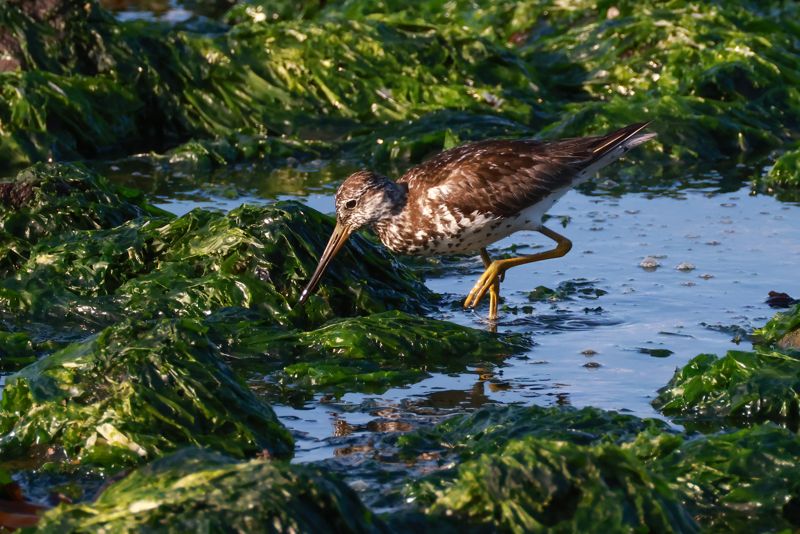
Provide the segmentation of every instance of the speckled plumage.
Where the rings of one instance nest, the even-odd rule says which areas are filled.
[[[642,133],[647,123],[630,125],[608,135],[551,141],[517,140],[491,140],[472,143],[448,150],[411,169],[395,182],[371,171],[359,171],[346,178],[335,195],[337,224],[317,267],[300,298],[301,303],[313,292],[326,267],[353,231],[365,226],[372,227],[386,247],[398,253],[420,255],[458,254],[480,252],[486,269],[466,299],[465,307],[475,307],[486,293],[490,292],[490,320],[496,318],[499,299],[499,282],[505,271],[517,265],[559,257],[568,253],[572,245],[568,239],[542,225],[542,217],[562,195],[574,186],[590,178],[596,171],[617,159],[630,149],[651,139],[655,134]],[[487,246],[517,231],[537,230],[557,243],[556,248],[527,256],[491,261],[486,250]]]
[[[395,182],[371,172],[362,171],[349,177],[337,191],[337,213],[340,218],[348,216],[346,202],[355,200],[354,211],[379,211],[386,216],[370,218],[366,223],[372,227],[386,247],[401,254],[428,255],[473,253],[519,230],[535,230],[540,227],[543,214],[569,189],[591,177],[598,169],[616,159],[629,149],[651,138],[652,134],[636,134],[646,125],[636,124],[605,136],[588,137],[547,142],[528,140],[494,140],[475,142],[448,150],[411,169]],[[364,193],[381,188],[386,194],[380,199]],[[371,200],[371,207],[365,206]]]

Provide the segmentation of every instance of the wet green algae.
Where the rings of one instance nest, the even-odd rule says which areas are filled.
[[[46,460],[102,466],[113,472],[125,466],[153,459],[164,453],[188,444],[207,446],[239,457],[252,456],[264,450],[277,457],[287,457],[292,455],[292,439],[268,406],[259,400],[240,382],[223,362],[216,347],[209,341],[201,324],[187,319],[159,321],[153,325],[136,322],[111,327],[82,343],[76,343],[43,358],[8,379],[0,403],[0,454],[5,459],[40,455]]]
[[[437,471],[407,483],[405,495],[426,518],[417,517],[412,510],[389,519],[400,528],[432,521],[445,532],[468,527],[481,531],[653,531],[664,532],[792,530],[800,524],[797,456],[800,451],[800,439],[795,432],[770,424],[758,424],[746,429],[704,435],[679,433],[660,421],[589,408],[489,406],[468,415],[459,415],[434,427],[405,434],[398,440],[403,456],[422,465],[422,472]]]
[[[495,455],[485,455],[461,465],[455,482],[439,495],[427,511],[470,523],[484,524],[503,531],[516,532],[560,532],[599,531],[630,532],[697,532],[697,526],[664,480],[651,474],[631,455],[614,445],[580,446],[548,439],[524,438],[509,442]]]
[[[161,458],[135,471],[103,492],[99,498],[90,504],[75,506],[61,506],[46,514],[38,526],[40,532],[126,532],[148,530],[163,532],[356,532],[360,533],[385,532],[384,524],[367,509],[348,486],[320,469],[267,460],[238,461],[230,457],[204,450],[190,448]]]
[[[238,6],[225,25],[203,35],[188,25],[174,27],[149,23],[119,23],[91,3],[70,34],[58,37],[78,44],[48,56],[54,31],[42,31],[46,45],[22,44],[28,55],[0,83],[5,93],[3,160],[7,165],[53,157],[95,156],[122,150],[120,144],[159,149],[193,137],[201,144],[238,136],[251,137],[255,146],[285,134],[296,140],[297,154],[317,151],[319,140],[328,144],[324,155],[396,170],[454,142],[490,135],[585,135],[644,118],[655,119],[656,149],[636,156],[661,162],[667,157],[685,161],[719,161],[742,154],[779,147],[797,134],[797,48],[797,5],[790,3],[592,2],[429,2],[418,4],[351,1],[287,8],[259,2]],[[18,5],[4,7],[6,26],[27,37],[44,23],[19,14]],[[258,150],[223,154],[223,159],[282,159]],[[469,114],[473,126],[453,129],[442,111]],[[483,117],[510,123],[496,131],[482,131]],[[120,102],[110,117],[101,95],[108,94]]]
[[[263,321],[255,320],[252,313],[239,309],[227,309],[209,317],[210,332],[231,364],[244,375],[252,378],[252,385],[270,397],[301,404],[318,393],[338,395],[349,392],[382,393],[390,387],[415,383],[429,376],[433,372],[460,372],[471,364],[500,365],[505,358],[528,347],[529,341],[521,336],[506,335],[498,337],[478,330],[464,328],[445,321],[434,321],[399,311],[376,313],[368,316],[333,320],[312,331],[289,331],[272,327]]]
[[[708,354],[698,355],[677,372],[666,386],[662,388],[653,403],[664,414],[676,417],[684,423],[715,426],[728,424],[745,425],[771,420],[796,431],[800,425],[800,362],[794,339],[800,323],[800,306],[795,306],[791,311],[777,314],[763,327],[754,332],[756,342],[754,351],[730,351],[722,357]]]
[[[797,357],[774,351],[730,351],[723,357],[707,354],[700,355],[694,358],[675,374],[666,387],[661,390],[653,404],[665,414],[676,417],[684,423],[692,422],[702,425],[749,424],[770,420],[797,430],[800,420],[800,361]]]
[[[354,236],[318,291],[302,308],[294,306],[332,227],[331,219],[292,201],[265,207],[244,206],[225,214],[198,209],[178,218],[144,204],[139,193],[117,188],[82,167],[39,164],[2,185],[7,203],[0,222],[18,252],[0,280],[0,319],[3,325],[0,348],[4,369],[14,369],[41,358],[7,379],[0,407],[0,454],[3,458],[113,470],[146,461],[187,444],[207,446],[243,458],[267,450],[274,456],[291,456],[291,440],[270,409],[239,377],[268,379],[277,386],[277,396],[382,389],[415,381],[433,370],[462,370],[466,364],[489,359],[496,362],[523,347],[523,339],[507,338],[409,314],[423,312],[434,297],[414,275],[368,238]]]
[[[771,188],[783,193],[792,192],[795,194],[784,195],[791,199],[797,199],[797,192],[800,188],[800,147],[795,145],[788,150],[778,158],[768,172],[759,183],[766,187]]]
[[[354,236],[326,277],[321,289],[304,308],[294,306],[314,267],[318,251],[322,249],[333,226],[330,218],[293,202],[266,207],[245,206],[226,214],[195,209],[179,219],[162,212],[144,218],[145,209],[120,198],[105,196],[97,175],[67,166],[56,166],[57,172],[73,177],[75,194],[62,197],[54,190],[52,203],[30,201],[2,212],[0,230],[8,234],[7,275],[0,283],[0,315],[7,324],[20,326],[55,317],[66,324],[85,323],[84,330],[106,326],[121,318],[201,317],[223,307],[236,306],[255,309],[278,325],[308,328],[340,316],[362,315],[394,308],[419,313],[430,304],[432,295],[416,277],[393,260],[387,252],[361,236]],[[25,189],[29,181],[48,185],[53,167],[42,165],[23,172],[6,188]]]
[[[797,109],[794,4],[653,4],[576,5],[501,2],[468,10],[462,2],[447,2],[441,16],[418,6],[349,2],[300,11],[288,21],[244,20],[218,37],[88,17],[95,30],[83,49],[31,56],[18,72],[0,74],[3,99],[0,159],[8,166],[39,159],[102,155],[137,145],[156,149],[193,136],[199,141],[180,147],[155,163],[201,173],[230,162],[339,154],[383,168],[409,163],[464,140],[487,135],[529,135],[545,126],[545,135],[587,134],[647,116],[656,118],[660,141],[674,159],[725,158],[755,149],[777,147],[797,132],[796,118],[785,110]],[[0,355],[11,349],[11,367],[46,352],[36,343],[72,340],[44,326],[52,317],[65,318],[65,331],[99,332],[98,339],[128,338],[132,328],[148,343],[173,343],[173,333],[160,338],[158,332],[193,325],[181,336],[199,336],[213,354],[213,368],[250,395],[224,361],[247,378],[259,356],[268,362],[260,371],[281,388],[303,391],[371,391],[420,379],[423,362],[378,360],[374,333],[385,325],[404,325],[427,334],[446,327],[399,314],[368,315],[405,304],[420,312],[428,296],[414,303],[372,295],[362,281],[397,267],[389,262],[351,278],[352,256],[322,289],[307,313],[291,306],[331,223],[298,207],[242,208],[234,217],[198,210],[180,218],[149,212],[138,198],[100,196],[93,205],[76,196],[62,205],[68,216],[44,203],[35,216],[50,222],[29,236],[19,232],[29,214],[18,215],[19,189],[0,197],[18,222],[4,223],[0,261],[2,276]],[[612,415],[605,430],[562,431],[568,422],[529,428],[513,417],[479,441],[474,455],[458,444],[463,468],[453,485],[428,501],[440,517],[462,517],[488,528],[558,524],[658,529],[669,516],[688,531],[694,529],[676,495],[704,527],[735,530],[746,520],[768,528],[796,528],[796,435],[758,422],[768,418],[791,426],[797,411],[792,357],[763,348],[755,353],[733,353],[717,361],[704,355],[670,385],[673,414],[753,426],[735,433],[688,438]],[[518,488],[512,484],[490,487],[473,472],[508,473],[507,479],[541,491],[545,478],[530,480],[530,465],[539,465],[568,486],[592,488],[574,509],[574,498],[555,501],[574,513],[562,521],[535,501],[523,499],[517,509],[502,505]],[[263,219],[291,220],[287,248],[297,256],[286,264],[270,258]],[[130,465],[144,460],[96,432],[92,450],[77,449],[87,459]],[[164,444],[145,432],[141,440],[160,452],[187,443],[179,438]],[[324,230],[313,236],[291,234],[302,218]],[[324,62],[330,48],[344,51],[340,72]],[[418,354],[414,338],[393,341],[393,350]],[[478,67],[487,73],[468,92],[458,92]],[[463,345],[425,347],[444,360]],[[405,57],[382,59],[389,45],[412,51]],[[422,63],[436,59],[453,66],[453,76]],[[342,11],[350,19],[348,36],[335,35]],[[60,368],[52,354],[34,364],[50,370]],[[56,354],[67,354],[96,341],[80,340]],[[107,63],[80,63],[87,49]],[[318,327],[340,315],[367,315],[326,326]],[[583,505],[610,501],[599,516]],[[387,78],[380,69],[394,69],[400,63],[411,67]],[[371,242],[363,239],[354,253],[374,252]],[[252,457],[256,446],[228,453]],[[466,40],[477,43],[463,53],[455,47]],[[586,419],[606,421],[604,414],[585,412]],[[338,339],[358,348],[348,355]],[[113,205],[128,205],[115,220]],[[222,380],[209,371],[200,382]],[[463,439],[455,434],[447,441],[449,447]],[[278,140],[274,134],[294,136],[296,140]],[[106,397],[112,405],[124,397]]]

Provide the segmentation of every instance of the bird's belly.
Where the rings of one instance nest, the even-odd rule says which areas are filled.
[[[396,253],[425,256],[474,253],[519,230],[536,229],[541,223],[541,217],[526,211],[508,218],[489,215],[476,215],[460,219],[457,224],[440,222],[435,219],[429,220],[428,224],[406,229],[398,228],[394,231],[378,232],[384,244]]]

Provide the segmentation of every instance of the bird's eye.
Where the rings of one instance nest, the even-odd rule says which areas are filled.
[[[355,208],[356,204],[356,200],[348,200],[345,204],[345,208],[350,209],[351,209]]]

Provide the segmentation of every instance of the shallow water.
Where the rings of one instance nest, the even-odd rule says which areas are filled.
[[[666,384],[676,369],[701,352],[721,353],[734,348],[750,349],[746,333],[763,323],[775,312],[763,303],[770,290],[796,292],[791,275],[800,258],[796,234],[800,224],[800,206],[750,194],[750,189],[740,184],[731,193],[708,187],[627,193],[619,197],[606,193],[571,191],[551,210],[548,225],[572,239],[574,247],[566,257],[511,269],[502,285],[503,306],[498,331],[527,333],[535,344],[526,354],[509,359],[500,367],[474,368],[460,375],[437,374],[409,387],[393,388],[381,395],[350,394],[334,399],[320,394],[302,407],[282,405],[269,398],[284,423],[296,433],[296,462],[327,460],[353,467],[365,460],[392,456],[381,449],[384,433],[401,431],[488,403],[567,404],[625,411],[640,416],[659,416],[649,404],[658,389]],[[290,171],[226,173],[223,186],[212,186],[197,190],[187,183],[168,192],[164,186],[151,189],[156,204],[179,215],[199,206],[228,210],[245,203],[267,203],[292,197],[331,214],[336,183],[347,175],[347,167],[333,168],[337,179],[327,183],[318,176],[320,168],[328,178],[332,168],[314,165]],[[477,312],[463,311],[460,304],[483,268],[479,258],[463,257],[417,264],[427,271],[427,286],[444,296],[437,317],[478,328],[488,328],[486,302]],[[530,253],[549,245],[546,238],[534,232],[521,232],[494,245],[493,254],[509,253],[513,244],[519,253]],[[532,302],[527,295],[538,286],[553,288],[570,281],[580,290],[564,300]],[[115,179],[130,186],[148,182],[148,175],[119,170]],[[660,264],[655,270],[641,267],[646,257]],[[350,470],[351,482],[360,475]]]

